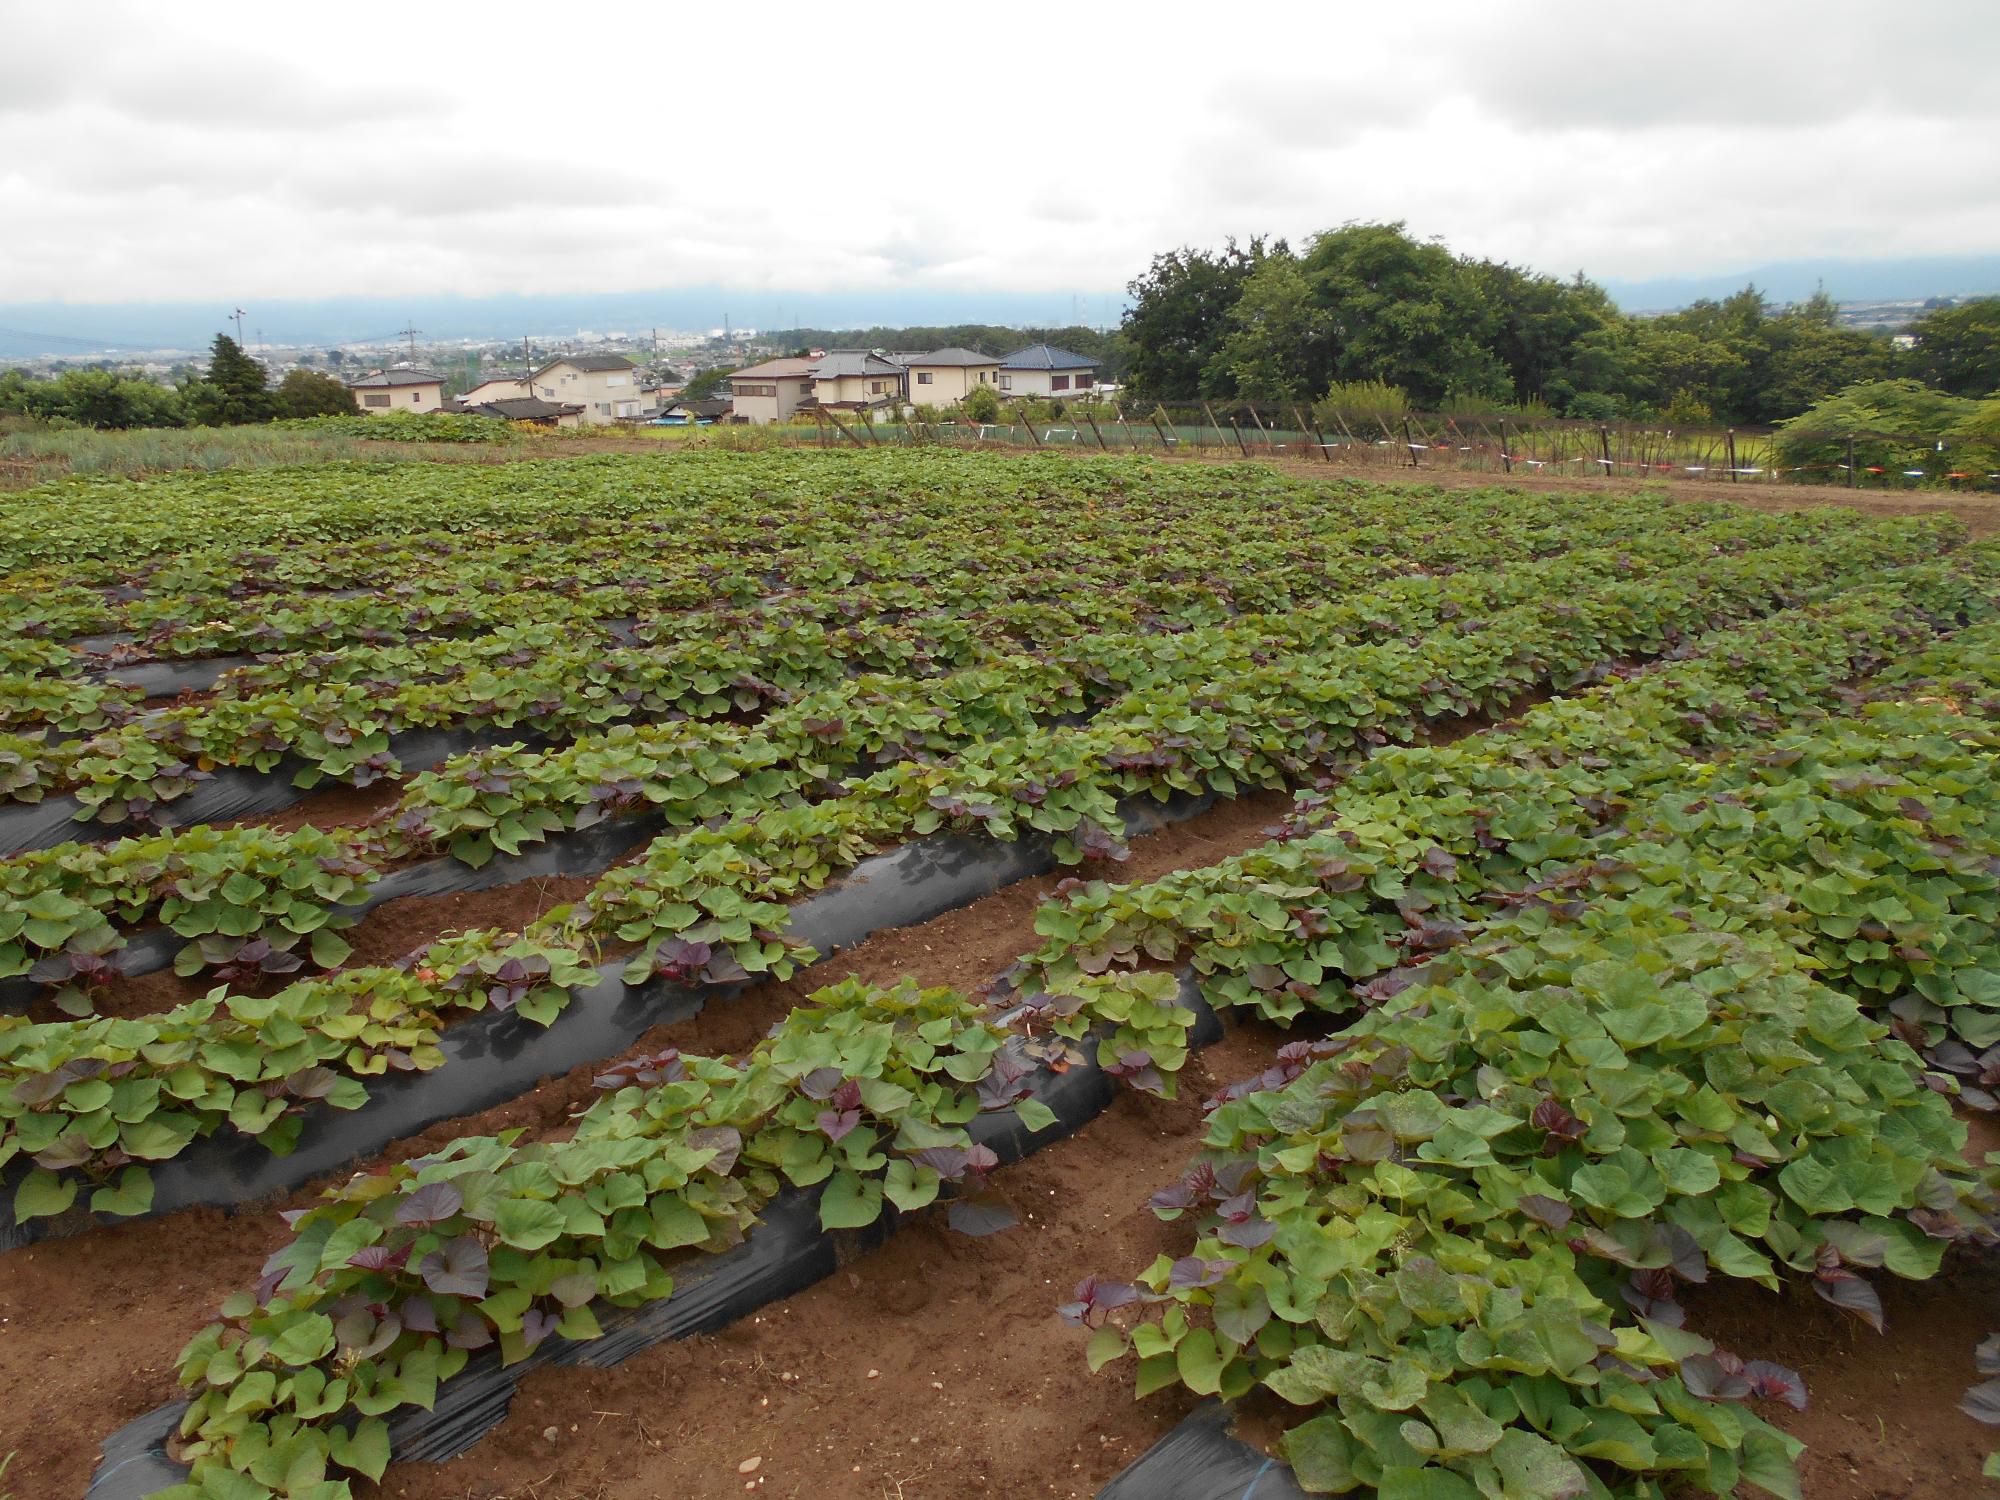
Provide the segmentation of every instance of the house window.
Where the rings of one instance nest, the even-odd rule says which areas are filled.
[[[611,411],[609,405],[605,403],[593,403],[593,409],[601,414],[607,414]]]
[[[917,383],[921,385],[929,385],[933,383],[933,375],[929,372],[919,372],[917,376]]]
[[[746,397],[760,397],[775,398],[778,394],[778,387],[774,384],[752,384],[731,387],[736,395]]]
[[[1062,391],[1070,388],[1070,377],[1066,375],[1059,375],[1051,377],[1051,391]]]
[[[1091,372],[1082,372],[1075,377],[1075,385],[1077,389],[1083,389],[1091,387],[1095,382]]]
[[[869,392],[872,396],[881,394],[884,388],[884,383],[880,381],[874,381],[869,384]]]
[[[812,395],[813,385],[811,381],[803,381],[799,383],[799,394],[802,396],[808,396]],[[773,390],[775,394],[775,386]]]
[[[420,404],[422,399],[422,394],[421,390],[412,390],[411,397],[413,403]]]
[[[363,406],[374,408],[387,408],[391,403],[391,398],[387,393],[377,394],[370,393],[363,396]]]

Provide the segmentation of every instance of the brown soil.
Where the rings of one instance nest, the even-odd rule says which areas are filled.
[[[323,830],[364,825],[397,806],[404,792],[404,779],[399,777],[385,777],[364,788],[336,784],[307,793],[297,801],[277,811],[216,823],[215,827],[230,828],[262,827],[278,833],[292,832],[309,824]]]
[[[1685,502],[1727,502],[1766,512],[1842,506],[1872,517],[1948,513],[1963,521],[1975,538],[2000,532],[2000,494],[1989,493],[1850,489],[1841,486],[1780,483],[1731,483],[1708,480],[1613,478],[1494,472],[1464,469],[1411,468],[1394,464],[1342,463],[1328,465],[1309,460],[1258,457],[1297,477],[1354,480],[1377,485],[1418,485],[1451,488],[1506,488],[1551,493],[1591,492],[1624,495],[1655,491]],[[1173,454],[1175,462],[1242,462],[1240,454]]]
[[[390,965],[443,934],[483,927],[519,932],[554,907],[579,901],[596,885],[595,878],[549,876],[520,881],[488,889],[389,901],[366,914],[361,921],[341,934],[353,947],[345,966]]]
[[[983,1240],[955,1235],[929,1214],[825,1282],[712,1336],[656,1347],[610,1370],[538,1372],[524,1382],[507,1421],[462,1458],[444,1466],[394,1465],[380,1491],[401,1500],[497,1500],[504,1497],[720,1497],[750,1490],[778,1496],[1088,1496],[1184,1414],[1190,1398],[1168,1393],[1140,1405],[1131,1399],[1128,1369],[1091,1376],[1082,1358],[1083,1335],[1058,1320],[1053,1309],[1089,1271],[1128,1275],[1176,1247],[1183,1234],[1144,1211],[1147,1193],[1181,1173],[1199,1131],[1198,1099],[1266,1064],[1281,1034],[1259,1025],[1238,1028],[1188,1065],[1178,1102],[1127,1094],[1099,1120],[995,1178],[1022,1219],[1017,1227]],[[761,1461],[747,1479],[738,1468],[753,1456]]]
[[[174,1395],[172,1359],[228,1293],[251,1282],[261,1260],[288,1237],[275,1210],[308,1202],[324,1184],[312,1184],[274,1204],[239,1211],[195,1210],[111,1228],[0,1256],[0,1389],[15,1393],[0,1409],[0,1455],[20,1450],[6,1477],[21,1497],[80,1494],[96,1461],[98,1443],[109,1431]],[[759,986],[683,1024],[655,1028],[632,1051],[674,1046],[713,1053],[743,1052],[813,990],[850,972],[879,983],[910,974],[927,984],[978,985],[1035,945],[1033,914],[1060,874],[1020,884],[918,927],[884,932],[784,983]],[[1225,857],[1260,843],[1290,803],[1281,793],[1258,793],[1132,843],[1131,859],[1105,872],[1113,879],[1142,880]],[[405,1160],[462,1137],[521,1125],[539,1131],[558,1130],[589,1097],[598,1062],[572,1071],[478,1116],[445,1122],[390,1147],[378,1160]],[[523,886],[431,902],[523,901]],[[78,1357],[79,1329],[93,1329],[86,1357]],[[434,932],[440,919],[435,903],[421,924]],[[571,899],[552,889],[533,899]],[[356,1162],[341,1177],[372,1163]]]
[[[1938,1281],[1909,1285],[1881,1272],[1872,1276],[1886,1308],[1886,1334],[1881,1335],[1798,1286],[1777,1294],[1743,1283],[1706,1289],[1691,1300],[1690,1325],[1745,1359],[1768,1358],[1800,1371],[1809,1390],[1809,1406],[1802,1414],[1774,1402],[1761,1403],[1759,1413],[1807,1444],[1801,1467],[1807,1500],[1916,1500],[1920,1497],[1965,1497],[1986,1492],[1979,1473],[1985,1454],[2000,1448],[2000,1435],[1957,1410],[1957,1402],[1978,1380],[1973,1351],[1981,1339],[2000,1328],[2000,1263],[1969,1259]]]

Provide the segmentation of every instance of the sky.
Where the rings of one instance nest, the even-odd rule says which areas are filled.
[[[1615,4],[1597,0],[1440,0],[1412,5],[1091,3],[1049,7],[648,4],[571,13],[543,4],[313,6],[0,0],[0,302],[175,302],[436,294],[480,296],[702,285],[748,288],[763,305],[834,289],[1045,294],[1092,323],[1159,249],[1267,232],[1294,240],[1354,220],[1397,220],[1460,251],[1603,280],[1684,275],[1805,257],[1899,257],[2000,252],[2000,0],[1745,0]]]

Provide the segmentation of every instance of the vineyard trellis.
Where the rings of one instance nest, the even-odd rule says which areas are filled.
[[[983,423],[952,417],[874,423],[822,409],[800,439],[826,446],[905,444],[1000,446],[1292,459],[1355,468],[1392,467],[1546,477],[1587,475],[1733,483],[1822,483],[1849,487],[1991,489],[2000,481],[1989,455],[1961,455],[1942,437],[1926,439],[1871,431],[1787,431],[1785,441],[1824,449],[1817,462],[1778,463],[1773,455],[1779,434],[1774,429],[1687,427],[1654,422],[1601,422],[1491,414],[1337,412],[1300,403],[1211,402],[1150,403],[1113,400],[1059,405],[1054,415],[1030,421],[1025,411],[1004,413],[1005,420]],[[1916,450],[1930,455],[1920,463],[1908,458]]]

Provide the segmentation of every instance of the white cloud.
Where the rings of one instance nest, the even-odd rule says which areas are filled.
[[[1267,233],[1294,239],[1357,218],[1401,219],[1457,249],[1608,278],[1694,273],[1809,255],[1982,252],[2000,248],[2000,94],[1983,75],[2000,41],[2000,7],[1987,0],[1905,0],[1891,30],[1866,0],[1615,6],[1581,0],[1451,1],[1358,15],[1322,4],[1276,3],[1227,14],[1181,2],[1037,12],[1030,22],[973,10],[831,18],[822,3],[636,8],[613,25],[551,26],[545,6],[413,7],[382,19],[240,3],[29,5],[16,0],[0,57],[0,107],[10,142],[0,173],[0,299],[92,301],[570,292],[717,283],[782,293],[905,287],[1061,293],[1121,287],[1160,249]]]

